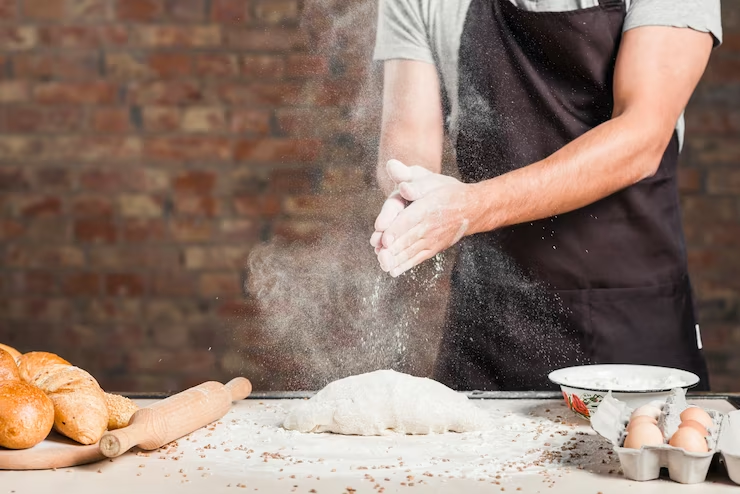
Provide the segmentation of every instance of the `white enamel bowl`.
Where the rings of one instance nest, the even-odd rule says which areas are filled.
[[[551,372],[548,377],[553,382],[560,385],[567,406],[578,415],[588,420],[605,395],[611,390],[614,398],[626,403],[632,409],[654,401],[665,402],[672,389],[679,388],[688,389],[697,385],[700,377],[690,372],[678,369],[654,366],[623,364],[602,364],[570,367]]]

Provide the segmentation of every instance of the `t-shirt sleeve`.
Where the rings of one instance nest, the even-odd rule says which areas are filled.
[[[429,40],[421,9],[421,0],[379,0],[378,23],[373,60],[406,59],[434,63],[433,53],[429,45]]]
[[[712,34],[715,47],[722,43],[722,34],[720,0],[632,0],[624,25],[624,31],[643,26],[667,26],[683,28],[690,28],[695,30]]]

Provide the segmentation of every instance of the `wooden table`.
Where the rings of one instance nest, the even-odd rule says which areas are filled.
[[[379,437],[351,437],[328,434],[302,434],[284,430],[279,426],[287,412],[309,393],[281,393],[257,394],[236,404],[222,420],[156,452],[131,452],[117,459],[79,467],[52,471],[0,472],[0,493],[32,494],[47,492],[83,494],[104,492],[133,494],[166,492],[205,493],[271,492],[330,493],[452,492],[457,493],[527,492],[583,494],[609,493],[740,492],[740,487],[728,480],[720,464],[714,468],[707,483],[693,486],[684,486],[665,479],[641,483],[627,480],[620,474],[618,460],[607,442],[593,432],[588,424],[567,410],[559,393],[473,393],[477,404],[498,418],[495,430],[478,433],[419,436],[388,435]],[[692,395],[692,401],[705,407],[727,412],[740,407],[740,395]],[[163,396],[133,396],[143,407]]]

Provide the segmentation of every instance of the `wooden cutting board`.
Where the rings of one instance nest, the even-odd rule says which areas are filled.
[[[46,439],[32,448],[21,450],[9,450],[0,448],[0,470],[37,470],[68,467],[86,464],[101,460],[106,457],[101,453],[98,444],[82,445],[56,433],[52,432]]]

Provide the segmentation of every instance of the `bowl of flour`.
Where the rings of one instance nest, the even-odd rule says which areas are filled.
[[[559,385],[568,407],[578,415],[588,420],[607,393],[611,390],[613,397],[635,408],[653,402],[664,402],[675,388],[689,389],[699,383],[699,377],[691,372],[672,368],[642,365],[624,364],[602,364],[598,365],[587,365],[564,368],[551,372],[548,377],[553,382]]]

